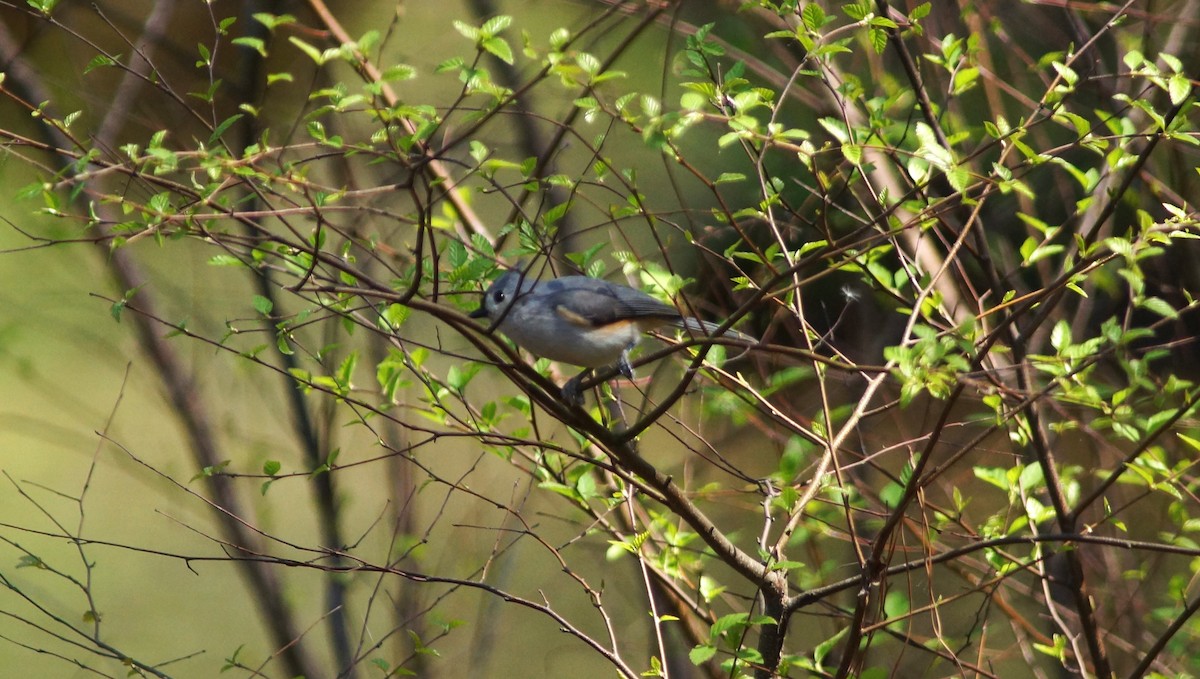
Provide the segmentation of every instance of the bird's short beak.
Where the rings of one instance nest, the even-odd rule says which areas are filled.
[[[481,305],[480,307],[473,311],[468,314],[468,317],[478,319],[487,317],[487,312],[484,306]]]

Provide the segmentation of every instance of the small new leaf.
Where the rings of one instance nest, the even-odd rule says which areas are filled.
[[[273,302],[269,299],[260,295],[254,295],[252,299],[252,304],[255,310],[264,316],[269,316],[273,309]]]

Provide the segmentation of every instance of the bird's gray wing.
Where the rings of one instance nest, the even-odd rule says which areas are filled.
[[[658,319],[666,323],[673,322],[679,319],[679,313],[675,308],[632,288],[610,284],[602,280],[580,276],[555,279],[541,283],[537,291],[544,301],[553,306],[560,315],[572,322],[581,325],[602,326],[626,320]]]

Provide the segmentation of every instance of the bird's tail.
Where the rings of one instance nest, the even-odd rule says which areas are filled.
[[[722,336],[733,339],[741,340],[750,343],[757,342],[754,338],[746,334],[733,329],[732,328],[721,331],[719,324],[690,317],[682,317],[674,324],[678,327],[685,329],[695,334],[715,336]]]

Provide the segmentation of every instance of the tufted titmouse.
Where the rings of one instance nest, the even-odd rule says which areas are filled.
[[[573,402],[580,403],[579,383],[594,368],[614,364],[623,375],[633,378],[627,354],[638,342],[643,333],[669,324],[702,335],[716,334],[719,325],[681,315],[677,309],[633,288],[586,276],[574,275],[539,281],[516,269],[509,269],[489,287],[479,308],[469,315],[474,318],[489,317],[497,328],[518,345],[538,356],[587,368],[563,386],[563,395]],[[725,336],[752,342],[750,337],[733,330],[725,330]]]

